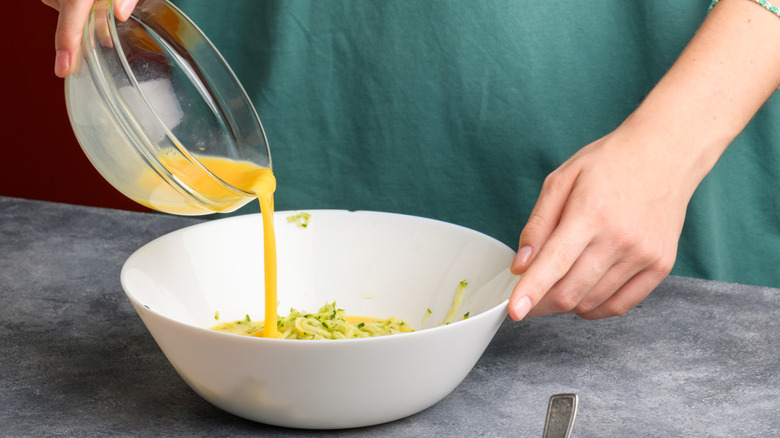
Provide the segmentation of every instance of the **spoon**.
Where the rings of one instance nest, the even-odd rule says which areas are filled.
[[[572,430],[576,414],[578,403],[578,396],[575,394],[558,394],[550,396],[543,434],[543,438],[568,438]]]

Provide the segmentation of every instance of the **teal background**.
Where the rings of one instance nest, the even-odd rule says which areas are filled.
[[[290,0],[269,1],[235,0],[228,2],[181,0],[176,2],[207,34],[229,62],[253,100],[268,135],[278,187],[275,201],[277,210],[330,208],[390,211],[441,219],[485,232],[514,248],[545,176],[583,146],[615,129],[634,109],[675,60],[706,15],[710,1],[657,0],[637,2],[621,0],[539,2],[535,1],[386,0],[314,1]],[[774,96],[733,144],[693,196],[673,274],[752,284],[780,286],[780,206],[775,188],[778,182],[778,97]],[[251,204],[239,213],[258,210]]]

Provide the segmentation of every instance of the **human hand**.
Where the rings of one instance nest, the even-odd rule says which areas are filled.
[[[83,29],[95,0],[41,0],[44,4],[59,11],[59,15],[55,38],[55,66],[54,70],[56,75],[63,78],[71,74],[74,69],[81,41]],[[129,18],[139,0],[115,0],[114,5],[114,15],[123,22]]]
[[[752,2],[721,0],[713,10],[679,58],[629,118],[614,132],[582,149],[547,177],[529,220],[521,234],[518,252],[511,266],[512,273],[523,274],[515,287],[508,306],[509,314],[515,320],[552,313],[574,313],[584,318],[595,319],[624,314],[648,295],[671,271],[688,203],[696,187],[712,168],[726,148],[780,84],[780,45],[757,45],[754,41],[777,41],[780,36],[780,26],[776,17]]]
[[[678,157],[661,152],[666,149],[649,143],[656,137],[642,135],[631,128],[622,128],[582,149],[546,178],[537,202],[521,235],[518,253],[511,267],[513,273],[523,275],[515,287],[509,303],[509,314],[515,320],[552,313],[574,313],[586,319],[595,319],[624,314],[645,298],[671,272],[688,202],[700,179],[684,167]]]

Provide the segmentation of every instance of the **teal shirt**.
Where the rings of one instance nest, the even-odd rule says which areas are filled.
[[[623,0],[542,2],[511,0],[477,1],[404,0],[278,1],[232,0],[228,2],[181,0],[176,2],[209,36],[228,61],[253,100],[267,133],[278,183],[275,208],[304,210],[325,208],[388,211],[435,218],[479,230],[516,248],[518,236],[535,202],[544,177],[583,146],[614,130],[637,106],[674,61],[704,19],[710,1],[657,0],[633,3]],[[673,274],[719,280],[780,287],[780,161],[779,97],[774,96],[730,147],[692,197]],[[240,212],[257,211],[253,204]]]

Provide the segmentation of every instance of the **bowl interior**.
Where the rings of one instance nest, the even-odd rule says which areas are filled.
[[[475,317],[487,310],[505,306],[516,277],[507,272],[515,252],[496,240],[473,230],[434,220],[388,213],[314,210],[306,228],[287,220],[298,212],[276,212],[274,217],[277,237],[279,315],[286,315],[291,307],[312,312],[327,302],[334,301],[350,315],[377,318],[399,317],[405,320],[416,330],[434,327],[442,323],[452,307],[460,283],[466,281],[467,285],[454,321]],[[264,309],[262,247],[262,220],[260,215],[246,215],[204,223],[171,233],[147,244],[129,257],[122,271],[122,286],[135,303],[165,317],[195,327],[208,328],[220,321],[243,319],[247,314],[254,320],[262,320]]]

